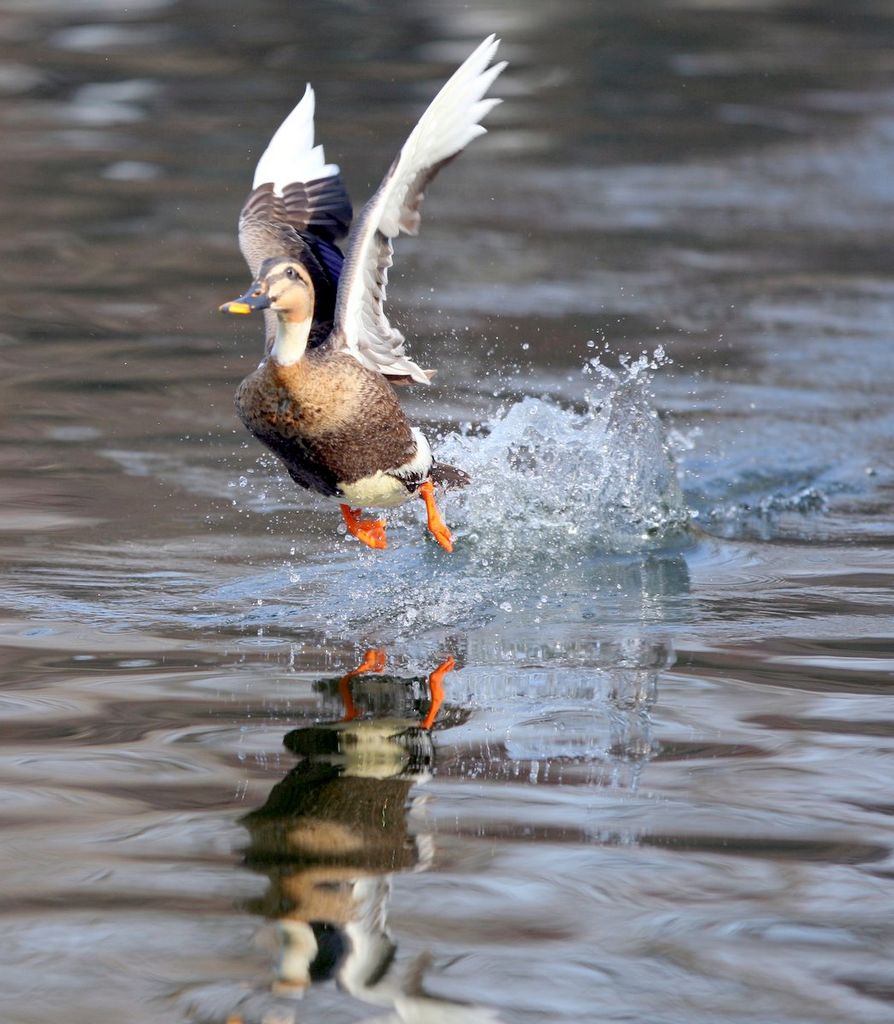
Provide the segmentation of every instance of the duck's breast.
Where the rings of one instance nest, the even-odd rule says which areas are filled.
[[[407,499],[406,486],[388,475],[389,471],[405,466],[415,455],[418,444],[390,385],[381,375],[368,370],[347,354],[309,354],[298,363],[287,367],[277,366],[268,360],[242,382],[236,394],[237,411],[248,429],[283,460],[296,482],[330,494],[344,494],[346,500],[358,505],[391,506]],[[308,472],[327,479],[325,490],[304,481]]]

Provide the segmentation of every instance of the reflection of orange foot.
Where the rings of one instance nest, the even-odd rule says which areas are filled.
[[[348,674],[351,677],[369,672],[373,672],[380,673],[384,670],[386,662],[386,655],[385,651],[378,649],[371,649],[366,652],[363,662]]]
[[[366,654],[362,663],[354,669],[345,674],[339,682],[339,691],[343,701],[345,709],[344,721],[351,721],[356,718],[358,713],[354,705],[350,689],[350,682],[355,677],[370,672],[381,673],[385,669],[386,657],[384,650],[369,649]]]
[[[349,533],[371,548],[378,549],[387,549],[387,543],[384,520],[364,520],[360,518],[361,514],[361,509],[352,509],[347,505],[341,503],[340,507]]]
[[[428,528],[440,546],[450,553],[453,549],[452,536],[441,516],[435,502],[432,482],[428,480],[419,487],[419,493],[425,503],[427,512],[427,522]]]
[[[451,655],[437,667],[431,674],[428,681],[431,701],[429,710],[420,727],[427,730],[431,728],[436,718],[444,699],[443,680],[444,676],[453,670],[455,666],[455,659]]]

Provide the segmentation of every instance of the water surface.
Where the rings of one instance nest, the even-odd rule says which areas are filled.
[[[893,297],[889,228],[894,200],[893,16],[885,3],[710,2],[378,5],[170,0],[12,0],[0,12],[4,325],[0,342],[4,682],[0,780],[4,824],[0,1012],[4,1022],[267,1024],[355,1021],[885,1022],[892,1018],[892,675]],[[477,483],[445,506],[459,543],[450,557],[425,538],[420,508],[393,515],[388,553],[363,551],[339,531],[337,513],[294,488],[234,420],[231,392],[260,355],[259,324],[227,322],[214,311],[248,282],[235,242],[235,219],[260,149],[309,79],[317,87],[319,135],[359,203],[375,186],[423,106],[453,67],[491,30],[510,62],[489,131],[431,187],[421,237],[400,242],[389,295],[416,354],[440,369],[437,388],[402,394],[413,415]]]

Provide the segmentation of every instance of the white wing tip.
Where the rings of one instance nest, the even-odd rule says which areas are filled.
[[[322,145],[314,145],[315,92],[309,81],[301,98],[288,114],[274,133],[258,162],[253,179],[252,188],[271,182],[277,194],[281,194],[284,187],[296,181],[306,181],[337,175],[339,171],[338,165],[326,164]]]
[[[495,33],[485,38],[454,72],[427,107],[401,149],[398,157],[373,198],[365,207],[347,253],[345,273],[339,284],[336,319],[347,349],[366,366],[360,342],[385,343],[402,352],[402,337],[394,344],[394,332],[382,311],[387,269],[390,264],[390,246],[382,247],[377,237],[394,238],[402,231],[414,234],[418,226],[422,189],[441,163],[462,151],[468,143],[486,131],[478,122],[500,101],[483,98],[506,65],[506,61],[490,64],[500,43]],[[380,371],[386,373],[398,368],[420,383],[429,383],[429,378],[423,370],[407,359],[408,366],[400,365],[392,356],[392,362],[372,360]],[[408,190],[412,187],[418,190],[408,198]]]
[[[491,56],[495,53],[501,42],[501,39],[497,38],[496,33],[490,33],[479,45],[475,52],[489,48]]]
[[[484,132],[477,122],[493,109],[500,100],[484,96],[507,65],[506,61],[490,64],[501,41],[492,33],[466,58],[444,85],[426,109],[401,152],[415,165],[434,164],[460,151],[474,138]]]

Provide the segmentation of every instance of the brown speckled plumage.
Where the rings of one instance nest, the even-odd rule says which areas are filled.
[[[269,358],[240,384],[236,396],[237,411],[246,427],[277,454],[297,483],[333,497],[339,493],[337,483],[351,483],[373,474],[402,466],[413,457],[417,445],[405,416],[390,385],[381,375],[366,369],[348,354],[321,349],[309,350],[300,362],[284,367]]]

